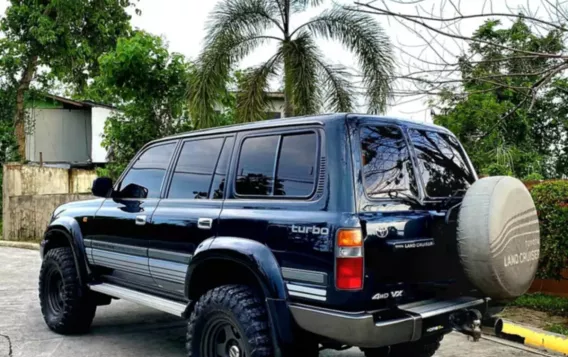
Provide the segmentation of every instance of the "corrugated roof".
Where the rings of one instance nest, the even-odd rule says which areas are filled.
[[[47,93],[43,93],[42,95],[47,98],[63,103],[81,108],[103,107],[113,109],[117,109],[111,105],[96,102],[88,100],[83,101],[79,101],[59,96]]]

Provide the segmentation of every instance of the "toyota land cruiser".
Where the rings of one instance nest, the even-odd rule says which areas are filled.
[[[56,209],[41,244],[42,262],[39,289],[41,308],[46,325],[61,335],[88,331],[98,306],[109,304],[112,299],[124,299],[173,314],[188,320],[186,343],[188,356],[315,356],[323,348],[359,347],[367,356],[433,356],[443,336],[455,329],[479,339],[479,321],[490,299],[507,300],[525,293],[534,278],[539,256],[540,236],[534,204],[524,184],[509,176],[479,178],[459,141],[445,128],[397,119],[355,114],[337,114],[272,120],[196,131],[157,140],[145,145],[114,184],[109,178],[96,178],[91,189],[95,199],[64,204]]]

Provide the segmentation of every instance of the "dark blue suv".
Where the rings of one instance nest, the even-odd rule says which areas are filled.
[[[540,242],[537,214],[528,191],[517,179],[502,176],[479,179],[457,138],[444,128],[397,119],[355,114],[335,114],[274,120],[195,131],[154,141],[144,146],[115,183],[106,177],[94,180],[92,191],[96,199],[65,204],[56,208],[41,245],[42,264],[39,289],[42,312],[48,327],[60,334],[82,333],[89,329],[97,307],[119,298],[149,306],[188,319],[187,356],[316,356],[320,349],[358,347],[368,356],[433,356],[444,334],[456,330],[480,338],[479,322],[489,299],[506,300],[523,294],[530,286],[537,267]]]

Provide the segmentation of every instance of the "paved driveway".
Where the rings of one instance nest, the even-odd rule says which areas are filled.
[[[37,357],[47,356],[62,357],[93,357],[97,356],[114,357],[156,357],[184,357],[184,321],[164,313],[123,301],[115,301],[109,306],[99,307],[90,333],[82,336],[63,337],[48,330],[43,321],[39,308],[37,293],[37,279],[40,263],[39,252],[12,248],[0,248],[0,356]],[[466,338],[458,333],[447,336],[437,357],[460,357],[465,355],[478,357],[511,356],[527,357],[535,354],[484,340],[477,343],[468,342]],[[332,357],[363,357],[358,349],[351,349],[342,352],[324,351],[320,355]]]

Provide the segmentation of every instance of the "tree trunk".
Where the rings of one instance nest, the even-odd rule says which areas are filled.
[[[32,79],[37,67],[38,56],[31,56],[29,58],[21,78],[16,94],[16,114],[14,123],[15,127],[15,134],[18,146],[18,152],[21,161],[25,161],[26,157],[25,149],[26,147],[25,118],[25,106],[24,99],[26,91],[29,89]]]
[[[284,117],[290,117],[294,115],[293,100],[293,79],[290,73],[290,68],[289,49],[285,49],[284,54],[284,95],[285,99],[284,108]],[[286,47],[290,45],[289,23],[290,17],[290,0],[285,0],[284,5],[284,16],[283,20],[284,32],[284,41],[283,46]]]
[[[290,64],[289,66],[289,61],[285,56],[284,61],[284,95],[285,99],[284,106],[284,117],[290,117],[294,115],[293,100],[293,84],[292,77],[289,72]]]

